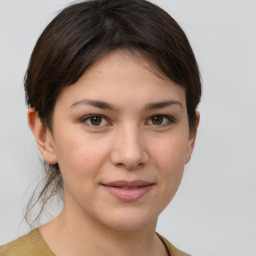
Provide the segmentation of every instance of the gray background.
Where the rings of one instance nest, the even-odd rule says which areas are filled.
[[[158,232],[167,237],[172,243],[195,256],[256,256],[256,169],[255,165],[256,153],[255,77],[256,69],[256,0],[238,0],[157,0],[153,1],[168,11],[178,22],[186,32],[197,57],[202,74],[204,93],[200,107],[201,119],[195,151],[191,162],[186,167],[183,182],[175,198],[159,219]],[[41,170],[38,151],[26,120],[26,109],[22,82],[30,54],[37,39],[42,30],[58,11],[71,2],[67,0],[0,0],[0,123],[0,244],[5,243],[30,230],[22,218],[27,201],[40,177]],[[58,211],[53,208],[53,214]]]

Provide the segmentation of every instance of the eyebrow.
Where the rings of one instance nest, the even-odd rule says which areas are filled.
[[[115,108],[114,106],[110,104],[105,102],[106,101],[92,100],[87,99],[84,99],[80,100],[72,104],[71,107],[74,107],[80,105],[90,105],[98,108],[112,110],[116,110],[116,106]]]
[[[71,107],[72,108],[76,106],[83,105],[89,105],[102,109],[112,110],[116,110],[118,109],[114,106],[104,101],[96,100],[82,99],[72,104]],[[181,102],[173,100],[169,100],[167,101],[155,102],[146,104],[145,108],[143,108],[147,111],[148,110],[152,110],[164,108],[170,106],[175,105],[179,106],[183,111],[183,106]]]
[[[150,103],[145,106],[145,110],[152,110],[164,108],[170,106],[175,105],[179,106],[183,111],[183,106],[181,102],[173,100],[167,100],[169,101],[164,101],[160,102]]]

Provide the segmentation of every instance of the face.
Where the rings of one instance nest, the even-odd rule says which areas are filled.
[[[174,196],[179,186],[183,174],[184,166],[189,159],[192,151],[195,136],[189,129],[186,105],[185,90],[180,86],[158,74],[145,60],[123,51],[117,51],[111,53],[102,59],[82,76],[75,84],[64,89],[57,100],[53,115],[53,127],[49,142],[52,146],[52,152],[48,155],[43,152],[45,160],[52,163],[58,162],[64,182],[65,201],[63,209],[72,209],[74,215],[79,213],[100,224],[116,230],[130,230],[139,229],[156,224],[158,216]]]

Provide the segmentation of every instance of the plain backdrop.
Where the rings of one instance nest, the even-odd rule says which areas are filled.
[[[182,185],[171,203],[159,218],[158,232],[168,238],[173,244],[194,256],[256,256],[256,105],[255,97],[256,93],[256,0],[156,0],[153,1],[169,12],[184,29],[192,45],[200,67],[203,81],[203,97],[200,105],[201,121],[198,133],[196,147],[191,162],[186,166]],[[40,178],[41,169],[39,153],[28,127],[26,117],[26,107],[24,101],[23,80],[30,55],[38,37],[48,22],[56,15],[58,11],[72,2],[68,0],[0,0],[0,140],[0,244],[3,244],[29,231],[29,227],[23,220],[24,210],[29,197]]]

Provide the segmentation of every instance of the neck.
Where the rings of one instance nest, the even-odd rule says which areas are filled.
[[[51,249],[55,254],[64,256],[69,255],[85,256],[90,255],[98,256],[102,255],[111,256],[126,256],[130,255],[137,256],[148,255],[146,256],[167,255],[166,250],[162,243],[155,233],[156,221],[146,227],[135,230],[121,230],[113,229],[105,225],[100,224],[98,221],[93,219],[88,216],[84,216],[82,212],[79,214],[74,215],[65,205],[61,214],[50,222],[40,227],[40,231],[46,242]]]

